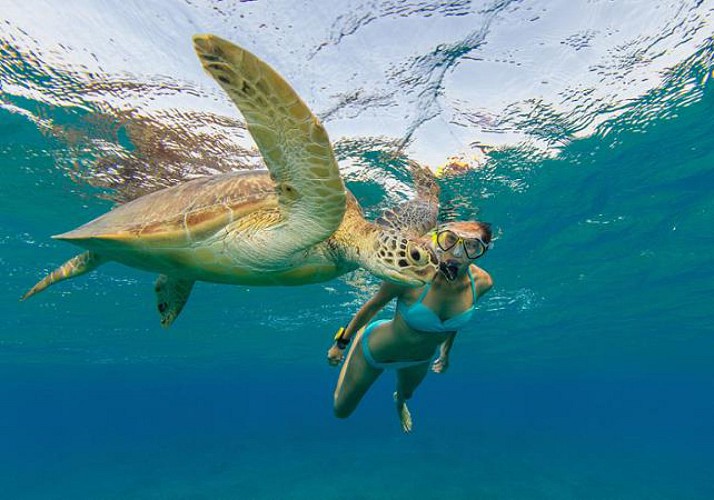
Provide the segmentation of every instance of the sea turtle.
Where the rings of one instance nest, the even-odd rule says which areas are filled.
[[[23,296],[23,300],[57,282],[89,272],[105,262],[114,261],[143,270],[161,273],[155,285],[162,325],[167,327],[174,321],[185,304],[195,281],[251,285],[299,285],[330,280],[361,266],[380,278],[419,287],[432,279],[437,270],[435,255],[414,238],[436,224],[436,205],[426,195],[385,214],[378,224],[366,221],[354,196],[345,189],[325,128],[285,80],[257,56],[214,35],[194,35],[194,48],[204,68],[224,89],[242,113],[269,170],[237,171],[193,180],[140,197],[117,208],[72,231],[53,237],[87,249],[42,279]]]

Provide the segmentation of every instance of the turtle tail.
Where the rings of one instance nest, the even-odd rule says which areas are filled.
[[[78,255],[69,260],[48,275],[32,287],[29,291],[24,294],[20,300],[24,300],[54,284],[61,281],[79,276],[93,270],[105,261],[103,258],[94,252],[89,251]]]

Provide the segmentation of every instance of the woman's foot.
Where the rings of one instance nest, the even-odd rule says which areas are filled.
[[[397,392],[394,392],[393,396],[403,432],[408,433],[412,432],[413,425],[411,415],[407,406],[406,401],[399,396]]]

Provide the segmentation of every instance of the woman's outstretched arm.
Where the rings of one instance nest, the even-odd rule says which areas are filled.
[[[341,336],[343,346],[347,344],[359,330],[369,323],[369,322],[380,310],[394,298],[400,295],[404,291],[404,287],[387,282],[383,282],[376,294],[362,306],[350,321]],[[332,366],[340,363],[343,357],[344,347],[340,348],[336,341],[328,351],[328,360]]]

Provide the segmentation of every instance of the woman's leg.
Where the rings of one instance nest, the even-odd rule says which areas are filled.
[[[347,418],[356,408],[364,395],[374,382],[384,370],[374,368],[368,364],[363,353],[362,345],[363,328],[356,336],[346,359],[341,369],[334,395],[334,414],[339,418]]]
[[[412,397],[414,391],[423,380],[428,372],[431,363],[427,362],[418,365],[397,370],[397,389],[394,394],[394,398],[398,415],[404,432],[412,432],[413,424],[410,412],[405,402]]]

